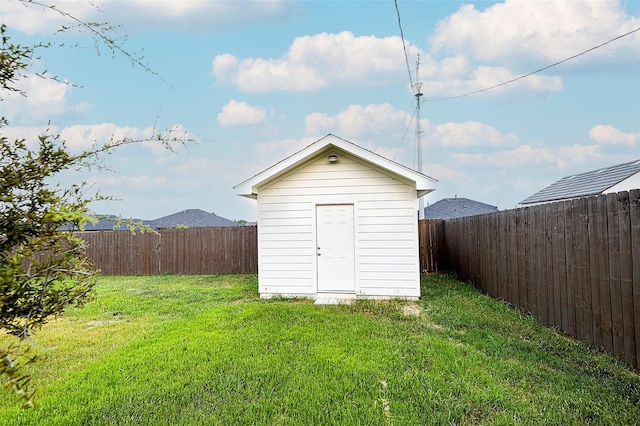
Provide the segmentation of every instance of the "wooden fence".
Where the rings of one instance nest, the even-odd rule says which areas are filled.
[[[445,257],[444,220],[418,220],[419,239],[420,259],[420,272],[442,272],[446,270]]]
[[[444,226],[447,269],[456,273],[461,279],[470,281],[483,292],[495,298],[500,298],[528,312],[547,323],[580,340],[592,343],[615,355],[636,368],[640,367],[640,190],[597,196],[445,221]]]
[[[420,267],[423,272],[455,272],[461,279],[470,281],[483,292],[495,298],[503,299],[580,340],[592,343],[619,357],[636,368],[640,368],[640,190],[592,197],[445,221],[419,220]],[[87,253],[104,274],[115,275],[257,273],[257,227],[171,229],[155,234],[134,235],[120,231],[81,233],[88,245]]]
[[[104,275],[204,274],[217,273],[257,273],[257,226],[246,227],[210,228],[166,229],[156,233],[134,234],[122,231],[99,231],[78,233],[87,243],[86,253]],[[439,272],[445,270],[444,245],[444,220],[420,220],[419,224],[420,268],[421,272]]]
[[[257,226],[238,227],[171,229],[160,230],[158,234],[150,233],[134,234],[124,231],[103,231],[78,233],[87,243],[86,253],[104,275],[197,274],[238,273],[257,273]]]

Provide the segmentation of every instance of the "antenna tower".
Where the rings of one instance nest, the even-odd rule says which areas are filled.
[[[416,99],[416,122],[415,135],[416,143],[417,171],[421,173],[423,172],[422,153],[420,111],[420,99],[423,95],[421,91],[422,84],[419,80],[419,63],[420,59],[419,54],[416,63],[416,82],[414,85],[414,95]],[[424,202],[423,197],[419,197],[419,211],[418,218],[424,218]]]

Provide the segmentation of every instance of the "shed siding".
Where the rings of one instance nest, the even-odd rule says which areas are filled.
[[[338,163],[328,163],[326,158],[329,151],[325,151],[276,181],[267,182],[258,189],[259,259],[259,285],[261,294],[306,295],[315,296],[316,286],[315,206],[319,204],[354,204],[356,276],[356,293],[361,296],[378,297],[392,296],[403,297],[419,297],[419,276],[415,187],[389,172],[376,169],[371,165],[340,151]]]

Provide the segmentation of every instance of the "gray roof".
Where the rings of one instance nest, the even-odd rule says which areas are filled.
[[[98,220],[95,224],[89,222],[85,226],[85,231],[108,230],[128,230],[128,225],[124,223],[118,224],[118,220],[116,216],[108,216],[114,219],[102,219]],[[134,219],[135,222],[141,222],[137,219]]]
[[[140,223],[154,229],[176,228],[179,224],[189,227],[221,227],[240,226],[238,223],[199,209],[188,209],[183,211],[153,220],[127,219],[120,218],[120,222],[124,221],[129,222]],[[112,215],[100,215],[103,216],[97,223],[86,223],[84,231],[91,231],[114,230],[129,230],[128,223],[121,223],[118,227],[118,216]],[[69,225],[66,225],[61,228],[69,231],[73,228]]]
[[[213,213],[209,213],[199,209],[189,209],[176,213],[147,222],[150,227],[158,229],[167,228],[174,228],[179,225],[183,225],[189,227],[219,227],[240,226],[235,222],[218,216]]]
[[[633,161],[599,169],[579,174],[570,175],[559,180],[520,202],[522,205],[570,199],[600,194],[615,185],[634,175],[640,171],[640,160]]]
[[[137,219],[130,219],[118,218],[118,216],[112,215],[97,215],[103,217],[95,223],[87,222],[84,227],[84,231],[120,230],[129,230],[129,225],[127,224],[131,222],[136,223],[142,223],[148,226],[150,221],[148,221]],[[71,230],[74,228],[69,224],[68,224],[60,228],[64,230]]]
[[[455,198],[446,198],[438,201],[424,208],[424,215],[425,219],[452,219],[460,217],[471,216],[475,215],[496,212],[498,207],[465,198]]]

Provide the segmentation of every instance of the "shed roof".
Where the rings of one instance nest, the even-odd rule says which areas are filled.
[[[459,198],[446,198],[438,201],[424,208],[424,215],[425,219],[452,219],[462,217],[495,212],[498,210],[496,206],[491,205],[464,198]]]
[[[617,184],[640,172],[640,160],[633,161],[564,177],[520,202],[521,205],[540,203],[576,198],[600,194]]]
[[[346,140],[329,133],[324,137],[292,155],[284,159],[234,187],[238,191],[238,195],[253,198],[257,198],[257,187],[266,182],[284,174],[301,164],[328,147],[335,147],[379,167],[390,171],[415,183],[418,198],[434,190],[437,180],[386,158]]]

